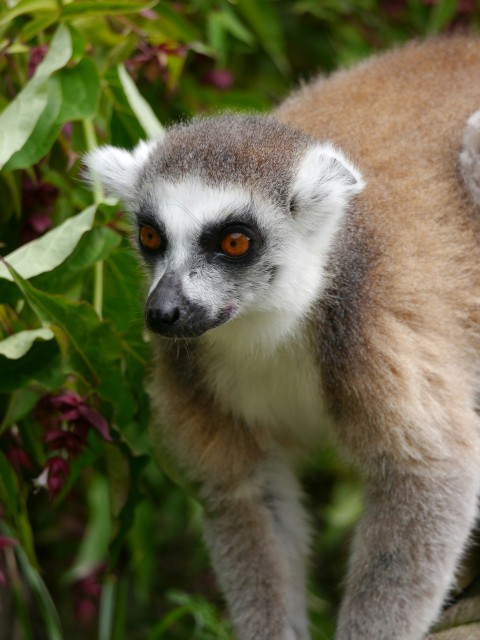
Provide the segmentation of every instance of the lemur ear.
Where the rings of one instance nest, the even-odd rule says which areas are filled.
[[[324,216],[329,218],[333,215],[343,213],[350,199],[364,189],[365,182],[360,172],[345,156],[341,151],[330,144],[319,144],[308,148],[299,165],[293,183],[290,204],[292,215],[300,217],[304,213],[314,212],[317,221],[321,221]]]
[[[86,168],[85,177],[87,182],[93,184],[98,181],[106,193],[128,203],[135,199],[135,192],[136,184],[140,171],[144,165],[152,148],[157,144],[157,140],[151,141],[142,141],[131,151],[111,146],[100,147],[89,153],[84,158],[84,164]]]

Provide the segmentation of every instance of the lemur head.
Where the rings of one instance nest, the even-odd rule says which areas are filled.
[[[269,117],[227,115],[174,126],[158,141],[142,143],[132,152],[110,147],[99,148],[87,157],[87,165],[93,178],[100,181],[108,193],[122,199],[133,215],[137,230],[138,248],[150,275],[150,285],[145,311],[147,325],[153,331],[168,337],[195,337],[235,319],[239,328],[246,318],[278,316],[284,334],[307,313],[323,286],[327,253],[351,198],[363,189],[364,183],[359,172],[337,148],[322,143]]]

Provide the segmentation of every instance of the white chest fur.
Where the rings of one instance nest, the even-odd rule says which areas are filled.
[[[318,367],[315,363],[313,347],[304,340],[291,339],[274,348],[255,347],[237,340],[228,341],[208,339],[205,346],[204,371],[206,381],[218,402],[249,427],[253,429],[267,429],[276,437],[287,440],[300,446],[311,446],[312,442],[320,441],[325,420],[325,412]]]

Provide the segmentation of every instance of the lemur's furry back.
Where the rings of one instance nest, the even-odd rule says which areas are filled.
[[[309,532],[292,466],[298,455],[321,443],[326,424],[368,479],[365,511],[353,546],[346,593],[338,621],[338,640],[421,640],[434,620],[448,591],[475,518],[480,480],[479,418],[474,408],[479,389],[480,232],[477,207],[480,197],[480,116],[474,114],[480,107],[480,40],[467,37],[452,37],[411,44],[301,88],[270,117],[227,115],[171,127],[161,140],[140,144],[132,153],[108,147],[95,151],[86,162],[107,191],[125,200],[138,230],[138,247],[150,279],[145,322],[155,334],[155,381],[151,398],[158,421],[154,431],[176,464],[198,488],[206,509],[206,540],[240,640],[308,640],[305,579]]]

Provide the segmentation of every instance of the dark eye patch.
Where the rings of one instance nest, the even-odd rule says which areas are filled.
[[[142,209],[137,213],[135,215],[135,219],[137,227],[137,231],[136,236],[138,249],[145,257],[150,259],[164,253],[168,244],[168,236],[164,224],[153,215],[147,211]],[[162,238],[161,248],[157,250],[153,251],[148,250],[141,242],[139,236],[140,230],[144,227],[150,227],[156,231]]]
[[[211,223],[204,228],[199,240],[200,248],[209,262],[219,262],[235,264],[239,266],[249,264],[261,251],[264,244],[264,239],[254,220],[252,215],[248,215],[244,214],[231,215],[224,218],[221,223]],[[249,248],[244,255],[234,257],[227,255],[222,247],[222,243],[229,234],[238,234],[245,236],[249,239]]]

